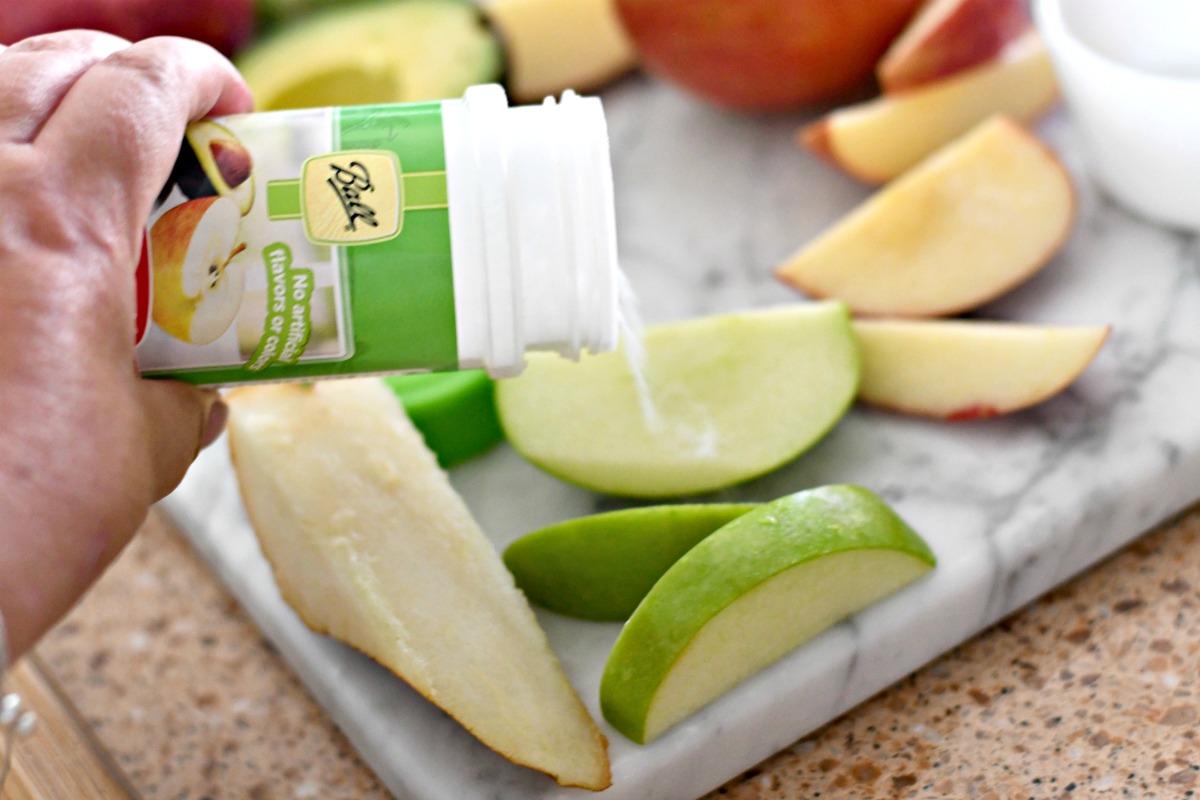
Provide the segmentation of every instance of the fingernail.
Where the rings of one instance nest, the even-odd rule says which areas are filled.
[[[200,445],[201,450],[213,443],[220,435],[224,428],[228,415],[228,407],[214,391],[213,398],[209,405],[205,426]]]

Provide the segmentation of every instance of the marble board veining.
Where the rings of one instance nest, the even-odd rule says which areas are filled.
[[[1067,392],[1036,408],[1004,418],[949,424],[855,408],[820,445],[783,470],[709,499],[770,499],[813,485],[850,481],[877,490],[928,540],[940,562],[934,573],[791,653],[648,746],[636,746],[601,722],[610,743],[614,785],[599,796],[608,800],[692,800],[756,764],[1200,499],[1200,247],[1195,237],[1137,220],[1109,201],[1088,179],[1069,118],[1060,110],[1039,124],[1036,131],[1068,163],[1079,188],[1078,224],[1062,252],[1034,279],[976,314],[980,317],[1050,323],[1112,323],[1112,336],[1092,366]],[[748,117],[716,111],[652,81],[638,77],[604,93],[611,133],[622,260],[648,323],[799,300],[770,276],[772,266],[871,192],[796,148],[793,137],[802,117]],[[563,800],[595,796],[506,763],[372,661],[306,629],[281,601],[245,517],[223,440],[205,452],[164,506],[399,800]],[[504,446],[452,472],[451,479],[498,547],[543,524],[621,505],[545,476]],[[574,684],[597,719],[599,677],[618,625],[578,622],[539,611],[540,620]]]

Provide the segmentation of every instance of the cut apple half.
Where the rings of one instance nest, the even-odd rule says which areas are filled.
[[[603,671],[599,695],[604,716],[616,729],[637,743],[646,743],[812,637],[929,572],[936,557],[921,538],[877,496],[859,486],[825,486],[770,502],[733,520],[688,551],[658,581],[622,629]]]
[[[1068,237],[1075,216],[1075,194],[1070,176],[1056,156],[1028,130],[1008,119],[999,116],[985,122],[867,200],[787,260],[776,272],[778,278],[812,297],[841,299],[858,315],[916,317],[948,316],[970,310],[1008,291],[1034,274],[1055,254]]]
[[[893,93],[912,89],[986,63],[996,57],[1012,42],[1032,28],[1026,0],[933,0],[924,6],[900,36],[894,41],[877,66],[877,74],[883,91]]]
[[[853,402],[858,373],[857,347],[845,306],[837,302],[801,304],[729,314],[649,327],[644,335],[644,366],[639,376],[625,351],[584,357],[577,364],[551,355],[531,354],[524,374],[497,383],[497,408],[509,442],[532,463],[569,482],[598,492],[635,497],[673,497],[715,490],[748,480],[793,460],[829,432]]]
[[[1063,326],[965,320],[858,320],[854,323],[863,361],[863,376],[858,395],[863,402],[903,413],[952,420],[965,420],[991,417],[1024,409],[1046,400],[1068,387],[1087,368],[1111,333],[1108,325]]]
[[[194,344],[208,344],[221,337],[235,321],[243,299],[245,280],[244,272],[235,258],[245,247],[238,242],[241,213],[237,203],[225,197],[211,196],[183,203],[168,210],[152,226],[148,235],[153,283],[152,319],[161,329],[178,339]]]
[[[396,396],[377,379],[250,387],[228,394],[230,447],[247,512],[283,597],[311,629],[334,636],[378,661],[464,726],[484,744],[514,762],[548,774],[562,784],[600,790],[610,783],[606,742],[562,670],[530,608],[494,549],[402,410]]]
[[[881,97],[835,111],[800,132],[801,144],[845,171],[869,183],[883,183],[897,177],[942,146],[964,134],[974,126],[992,115],[1001,114],[1028,122],[1050,107],[1058,97],[1058,84],[1049,56],[1037,32],[1031,30],[1008,47],[995,59],[914,90]]]

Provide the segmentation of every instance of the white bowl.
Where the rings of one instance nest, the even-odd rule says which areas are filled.
[[[1124,206],[1156,222],[1200,231],[1200,0],[1032,0],[1034,19],[1054,61],[1067,107],[1077,125],[1084,154],[1098,183]]]

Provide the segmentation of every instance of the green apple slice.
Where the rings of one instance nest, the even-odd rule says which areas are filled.
[[[533,613],[492,546],[406,416],[395,395],[376,379],[253,386],[228,394],[230,448],[247,512],[283,597],[312,629],[335,637],[374,658],[463,725],[483,743],[512,761],[551,775],[561,784],[600,790],[610,784],[606,742],[563,671]]]
[[[860,370],[857,346],[847,309],[840,301],[824,301],[716,316],[647,328],[643,339],[644,369],[640,381],[625,352],[586,356],[577,364],[546,354],[532,354],[524,374],[497,384],[497,406],[506,435],[517,451],[544,470],[578,486],[609,494],[650,498],[675,497],[727,487],[768,472],[794,459],[824,436],[843,415],[855,397]]]
[[[640,744],[652,739],[818,633],[925,574],[936,562],[925,542],[879,498],[864,488],[841,485],[807,490],[776,500],[737,518],[696,545],[662,576],[624,626],[606,664],[600,687],[602,714],[616,729]]]
[[[504,552],[504,562],[531,603],[561,614],[596,621],[622,621],[627,619],[661,575],[698,542],[737,517],[757,507],[754,503],[718,503],[710,504],[686,504],[625,509],[564,521],[533,532],[511,543]]]
[[[482,454],[503,440],[503,433],[495,410],[493,381],[483,369],[463,371],[394,375],[382,379],[402,403],[408,417],[423,436],[427,447],[435,453],[442,468],[449,469]]]

